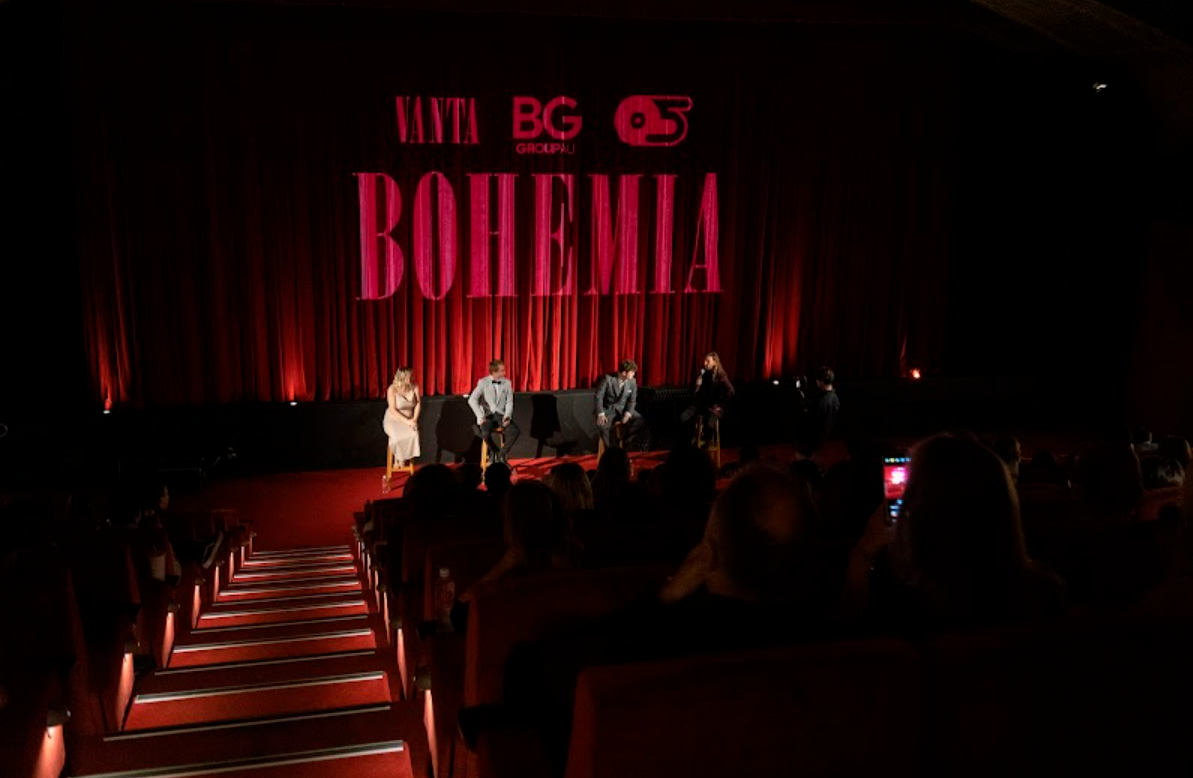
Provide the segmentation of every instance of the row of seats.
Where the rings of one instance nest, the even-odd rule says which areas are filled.
[[[220,577],[232,554],[241,553],[251,537],[235,511],[225,510],[172,516],[173,530],[201,538],[221,530],[233,541],[207,572],[196,562],[181,565],[181,577],[167,574],[163,582],[144,551],[144,537],[134,528],[59,527],[48,545],[19,548],[0,585],[0,623],[7,625],[0,661],[0,685],[11,694],[3,710],[5,776],[55,778],[65,765],[70,742],[122,730],[132,693],[136,670],[168,664],[175,638],[190,630],[201,606],[214,600]],[[165,571],[176,570],[172,555],[166,554]],[[23,732],[23,736],[8,738],[9,732]]]
[[[1193,688],[1193,622],[1122,613],[943,636],[920,645],[888,638],[817,644],[720,656],[591,668],[578,677],[567,778],[628,776],[849,775],[874,770],[906,775],[965,775],[1046,774],[1135,769],[1135,774],[1170,765],[1193,766],[1183,729],[1193,722],[1185,702]],[[548,636],[562,627],[607,613],[656,588],[668,572],[664,567],[568,571],[506,580],[476,588],[466,635],[429,634],[424,654],[428,733],[438,776],[545,776],[546,764],[518,731],[483,732],[470,749],[457,733],[458,710],[501,701],[504,662],[516,643]],[[446,544],[427,549],[426,565],[455,564],[454,570],[482,571],[497,547]]]

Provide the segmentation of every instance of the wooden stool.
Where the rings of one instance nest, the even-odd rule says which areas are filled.
[[[482,438],[481,459],[480,463],[483,475],[490,464],[488,442],[488,438]],[[504,448],[504,428],[498,428],[493,431],[497,438],[501,448]]]
[[[619,447],[624,447],[624,422],[617,422],[613,424],[612,433],[616,438]],[[605,443],[603,435],[598,435],[598,463],[605,452]]]
[[[383,483],[383,492],[389,491],[391,485],[394,472],[406,471],[412,476],[414,472],[414,465],[412,460],[405,467],[395,467],[394,456],[387,444],[386,469],[386,474]]]
[[[716,420],[711,422],[713,427],[714,439],[705,447],[703,439],[704,424],[705,420],[703,416],[699,416],[697,420],[696,434],[697,446],[706,449],[714,458],[716,466],[719,470],[721,466],[721,452],[720,419],[714,416],[709,418]]]

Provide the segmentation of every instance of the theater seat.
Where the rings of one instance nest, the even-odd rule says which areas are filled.
[[[585,669],[578,679],[566,778],[735,778],[742,776],[916,775],[924,725],[923,655],[910,644],[892,639],[816,645],[707,657]]]
[[[935,724],[929,736],[931,761],[944,776],[1179,775],[1193,772],[1188,732],[1193,720],[1188,702],[1193,691],[1193,638],[1190,622],[1117,615],[1055,624],[996,629],[974,634],[943,636],[929,647],[935,658],[934,688],[930,700]]]

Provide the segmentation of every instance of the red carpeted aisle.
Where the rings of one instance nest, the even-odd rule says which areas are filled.
[[[367,591],[349,546],[328,546],[248,553],[230,553],[219,577],[227,579],[198,617],[196,627],[178,639],[168,667],[139,679],[122,731],[70,746],[70,776],[117,778],[153,778],[178,775],[247,778],[356,778],[362,775],[403,778],[426,774],[426,749],[421,704],[394,700],[392,691],[396,665],[373,592]]]

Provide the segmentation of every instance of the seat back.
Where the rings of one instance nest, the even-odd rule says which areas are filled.
[[[891,639],[801,646],[659,662],[586,668],[578,678],[566,778],[650,778],[681,775],[687,778],[735,778],[741,776],[916,775],[924,728],[924,659],[911,644]]]
[[[442,567],[448,567],[458,596],[471,587],[497,564],[505,551],[502,543],[456,543],[430,545],[427,549],[424,573],[422,621],[435,619],[434,594],[434,583],[438,576],[438,570]]]
[[[937,711],[929,738],[931,762],[945,775],[1186,774],[1193,769],[1192,750],[1186,734],[1191,723],[1189,695],[1193,690],[1193,666],[1189,661],[1193,638],[1190,622],[1117,615],[1090,619],[999,629],[970,634],[941,636],[928,646],[934,658],[935,678],[930,705]]]
[[[508,578],[477,587],[470,609],[466,642],[464,704],[471,705],[501,701],[504,664],[512,649],[519,643],[548,636],[560,628],[602,616],[654,591],[663,583],[670,569],[664,566],[568,571]]]

